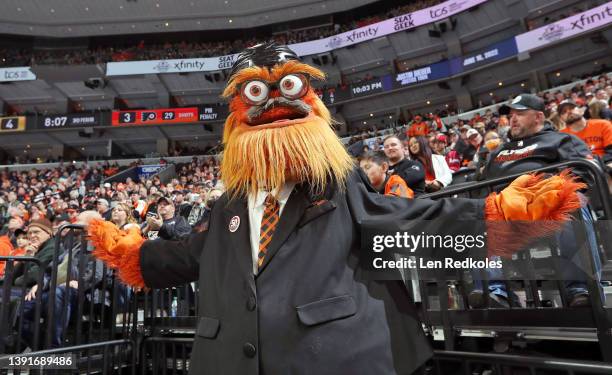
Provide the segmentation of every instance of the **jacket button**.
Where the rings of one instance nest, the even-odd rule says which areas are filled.
[[[254,345],[248,342],[244,344],[243,349],[244,353],[247,357],[252,358],[254,357],[256,353],[256,349]]]
[[[246,306],[248,311],[254,311],[256,307],[256,302],[255,297],[250,296],[248,300]]]

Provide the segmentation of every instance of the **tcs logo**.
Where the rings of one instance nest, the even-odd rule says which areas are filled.
[[[443,7],[430,10],[430,18],[439,18],[444,16],[448,14],[448,10],[446,6]]]

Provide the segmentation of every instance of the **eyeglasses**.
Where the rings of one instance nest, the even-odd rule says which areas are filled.
[[[278,82],[272,83],[260,80],[249,80],[241,84],[240,89],[240,95],[244,102],[251,105],[261,105],[267,101],[272,90],[278,89],[283,97],[290,100],[296,100],[305,96],[309,88],[309,79],[306,75],[298,73],[294,73],[283,76]]]

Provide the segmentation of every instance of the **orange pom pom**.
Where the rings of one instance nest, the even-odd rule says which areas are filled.
[[[572,212],[582,205],[577,191],[586,187],[584,183],[576,182],[577,178],[570,175],[569,170],[565,170],[560,175],[545,179],[540,175],[525,175],[518,178],[499,194],[493,193],[486,198],[485,205],[485,215],[487,223],[489,255],[498,255],[509,258],[513,253],[522,249],[533,239],[548,236],[559,230],[565,221],[569,220]]]
[[[140,265],[140,247],[145,240],[137,227],[132,227],[127,230],[120,230],[117,226],[110,222],[101,220],[95,220],[90,223],[88,233],[91,241],[94,247],[93,255],[97,258],[105,262],[109,267],[118,271],[119,278],[125,283],[132,286],[143,288],[145,285],[141,272]]]

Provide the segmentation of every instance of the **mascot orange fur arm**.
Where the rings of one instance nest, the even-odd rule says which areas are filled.
[[[145,240],[137,227],[132,227],[127,230],[121,230],[114,224],[110,222],[102,220],[93,220],[89,226],[88,233],[94,249],[93,254],[99,259],[104,261],[110,268],[118,271],[119,278],[125,283],[132,286],[142,288],[146,286],[142,277],[140,265],[140,247]]]
[[[488,234],[487,245],[489,255],[498,255],[504,257],[509,257],[514,253],[522,248],[535,238],[549,235],[560,229],[564,222],[570,219],[570,214],[582,205],[576,190],[586,188],[585,184],[579,182],[566,170],[559,175],[544,179],[542,175],[523,175],[515,180],[499,194],[493,192],[485,199],[485,216]]]
[[[324,73],[318,69],[300,62],[292,51],[283,46],[265,45],[247,49],[236,60],[223,95],[230,100],[230,113],[225,124],[223,139],[225,146],[224,158],[221,164],[221,177],[230,197],[255,193],[265,186],[272,192],[288,181],[307,181],[314,192],[320,192],[332,181],[343,187],[354,165],[350,157],[329,125],[333,123],[330,113],[309,84],[310,79],[324,79]],[[551,234],[567,220],[571,212],[580,206],[577,190],[585,186],[566,173],[546,179],[541,176],[526,175],[517,179],[499,194],[492,193],[485,201],[485,216],[487,223],[489,255],[508,256],[517,251],[531,239]],[[122,232],[111,223],[99,221],[91,224],[89,234],[95,248],[94,254],[119,272],[119,277],[127,284],[139,287],[145,287],[140,266],[140,248],[144,241],[137,229]]]

